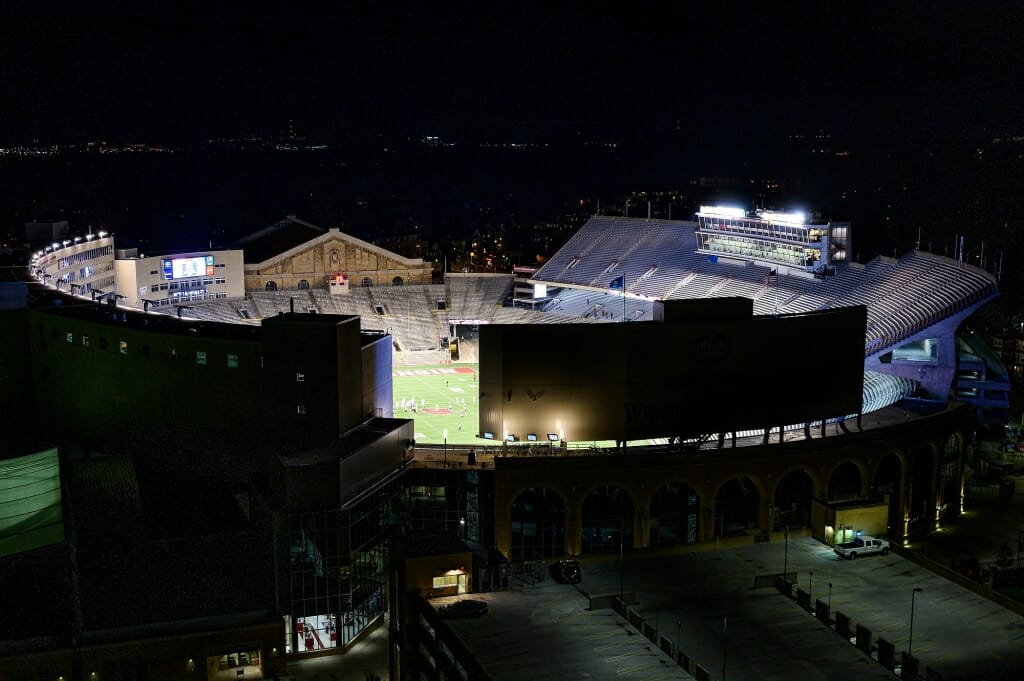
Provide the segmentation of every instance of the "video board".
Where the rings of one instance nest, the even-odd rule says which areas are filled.
[[[164,280],[209,276],[214,276],[214,255],[207,255],[194,257],[167,259],[162,260]]]

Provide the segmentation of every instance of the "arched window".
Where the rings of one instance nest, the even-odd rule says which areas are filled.
[[[272,281],[268,281],[265,286],[266,291],[276,291],[278,287],[277,286],[276,282]]]
[[[310,288],[308,280],[303,279],[298,282],[298,284],[297,288],[300,290],[307,290]]]
[[[392,285],[395,286],[402,286],[404,282],[403,281],[402,277],[398,276],[395,276],[392,281]]]
[[[373,282],[371,278],[369,277],[364,277],[362,280],[362,286],[365,287],[371,287],[373,286]]]

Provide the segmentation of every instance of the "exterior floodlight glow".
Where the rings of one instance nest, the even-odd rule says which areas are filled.
[[[713,216],[742,218],[746,216],[746,211],[742,208],[722,206],[706,206],[702,205],[699,212],[703,215]]]
[[[62,243],[65,247],[72,243],[70,240],[63,240]]]
[[[86,240],[92,240],[94,237],[95,239],[95,234],[94,234],[90,232],[86,236]]]
[[[774,223],[791,223],[800,225],[804,224],[805,218],[805,214],[801,212],[785,213],[769,211],[764,211],[759,214],[762,218]]]
[[[98,234],[99,237],[102,238],[107,236],[107,232],[105,231],[99,231]]]
[[[73,240],[75,244],[76,243],[79,243],[82,239],[82,237],[80,236],[75,236]]]
[[[52,248],[56,249],[61,247],[61,244],[57,242],[55,242],[52,244]]]

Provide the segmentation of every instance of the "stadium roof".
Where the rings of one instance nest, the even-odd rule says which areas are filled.
[[[262,262],[324,234],[327,230],[299,219],[294,216],[289,216],[284,219],[238,240],[233,246],[244,250],[246,261],[252,263]]]

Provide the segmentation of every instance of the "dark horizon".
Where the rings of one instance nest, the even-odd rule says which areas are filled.
[[[290,121],[308,137],[345,142],[435,135],[462,140],[527,138],[618,140],[655,140],[674,135],[728,145],[755,145],[794,133],[824,129],[855,144],[877,139],[942,140],[1017,134],[1024,128],[1019,70],[1024,12],[1019,4],[971,6],[923,5],[826,8],[808,2],[756,14],[744,6],[679,7],[654,14],[635,12],[609,16],[580,8],[550,8],[533,15],[483,7],[464,14],[457,9],[347,8],[316,16],[261,13],[241,4],[222,6],[198,16],[176,10],[82,15],[42,10],[25,2],[15,7],[0,34],[0,98],[6,114],[0,125],[0,146],[32,142],[67,143],[100,139],[178,144],[219,137],[270,136],[287,129]]]

